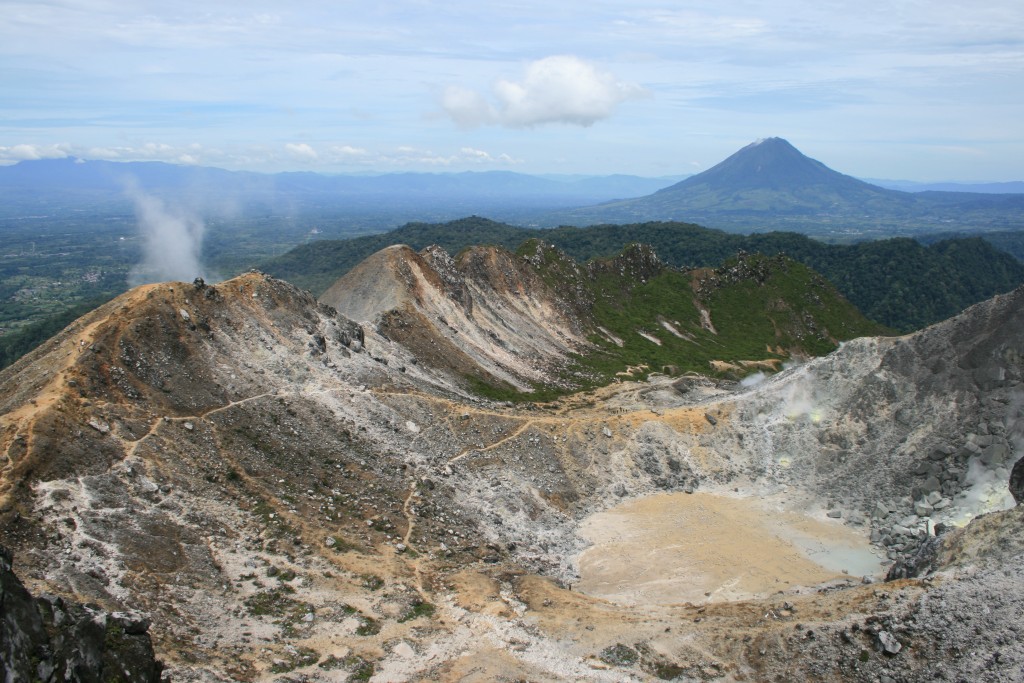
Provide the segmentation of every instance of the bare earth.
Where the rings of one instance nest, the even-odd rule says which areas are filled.
[[[641,498],[589,517],[581,526],[581,535],[595,544],[580,556],[581,592],[628,605],[716,602],[764,596],[798,586],[810,586],[845,577],[843,573],[875,573],[881,568],[866,539],[837,522],[830,523],[792,512],[773,510],[759,500],[706,493],[668,493]]]

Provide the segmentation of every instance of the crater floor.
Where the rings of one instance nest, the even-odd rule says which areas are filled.
[[[589,595],[631,605],[718,602],[762,597],[859,575],[879,579],[881,565],[867,538],[834,520],[824,520],[779,508],[769,501],[753,497],[700,492],[658,494],[634,500],[586,518],[579,533],[593,544],[579,556],[580,583],[577,589]]]

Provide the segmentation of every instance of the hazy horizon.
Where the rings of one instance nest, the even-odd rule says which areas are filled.
[[[406,0],[382,6],[255,2],[111,3],[106,0],[0,0],[0,88],[0,163],[69,156],[120,161],[160,161],[264,172],[370,173],[509,170],[528,174],[682,176],[704,171],[757,138],[783,136],[804,153],[849,176],[931,182],[1004,182],[1024,179],[1024,139],[1024,4],[999,0],[979,6],[957,0],[919,5],[870,2],[840,7],[794,2],[688,3],[684,9],[667,0],[505,4],[486,6]]]

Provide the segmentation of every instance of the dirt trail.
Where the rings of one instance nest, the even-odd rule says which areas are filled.
[[[63,379],[67,372],[74,364],[82,350],[94,343],[96,330],[106,322],[106,318],[100,318],[84,328],[72,338],[67,339],[63,345],[63,363],[58,367],[46,370],[46,382],[29,402],[5,414],[0,417],[0,428],[37,418],[45,409],[50,407],[66,394],[66,387]]]
[[[459,453],[448,460],[447,465],[452,465],[466,457],[471,453],[476,453],[481,454],[498,447],[518,437],[527,429],[535,424],[536,420],[527,420],[514,431],[508,435],[493,442],[482,448],[475,446],[470,446],[465,448]]]

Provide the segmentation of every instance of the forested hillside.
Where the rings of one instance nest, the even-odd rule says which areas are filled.
[[[928,245],[904,237],[845,245],[830,245],[796,233],[779,232],[738,235],[680,222],[653,222],[622,225],[600,225],[583,228],[565,227],[549,230],[526,230],[476,216],[445,223],[411,223],[390,233],[342,241],[320,241],[304,245],[262,266],[268,272],[318,293],[368,255],[390,244],[404,243],[418,250],[435,243],[453,253],[474,244],[496,244],[512,250],[528,238],[540,238],[553,244],[579,261],[614,255],[629,243],[650,244],[667,264],[682,268],[718,266],[739,252],[785,254],[821,273],[869,318],[899,331],[908,332],[949,317],[971,305],[1024,283],[1024,264],[979,237],[945,239]]]
[[[1024,263],[1024,230],[1008,230],[987,232],[979,236],[997,248],[1010,254]],[[971,236],[971,233],[957,232],[951,232],[918,238],[923,244],[930,244],[945,240],[958,239]]]

